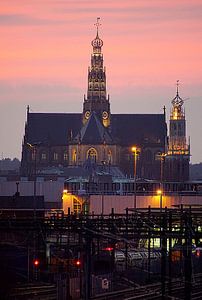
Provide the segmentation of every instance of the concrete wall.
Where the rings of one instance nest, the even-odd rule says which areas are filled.
[[[100,214],[102,213],[107,214],[111,213],[111,208],[114,208],[114,213],[125,213],[125,208],[134,208],[134,196],[128,196],[112,195],[108,196],[108,195],[103,196],[99,195],[90,195],[90,213],[94,212],[96,214]],[[202,196],[183,196],[174,195],[170,196],[162,196],[162,207],[171,207],[174,205],[178,205],[182,204],[189,205],[202,205]],[[160,208],[160,196],[158,195],[156,196],[137,196],[136,198],[137,208],[148,208],[149,205],[154,208]]]
[[[46,203],[50,203],[50,205],[54,203],[61,203],[62,196],[62,192],[64,187],[64,182],[62,181],[41,181],[36,182],[36,194],[39,195],[44,195],[44,198]],[[17,189],[16,182],[12,181],[7,181],[3,182],[0,182],[0,196],[10,196],[14,195]],[[32,181],[19,181],[19,191],[21,196],[33,196],[34,192],[34,182]]]

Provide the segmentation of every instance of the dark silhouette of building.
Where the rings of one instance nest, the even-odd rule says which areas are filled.
[[[25,133],[22,148],[21,175],[28,176],[38,173],[48,167],[62,167],[83,166],[90,160],[92,165],[107,167],[108,170],[114,167],[118,167],[124,175],[130,176],[134,177],[134,153],[130,150],[133,145],[137,146],[140,150],[137,160],[137,177],[151,179],[160,179],[161,173],[161,163],[157,158],[158,153],[165,153],[167,149],[167,127],[165,117],[165,111],[161,114],[112,114],[110,108],[109,96],[107,95],[106,82],[106,70],[103,64],[103,56],[102,51],[103,41],[100,39],[98,30],[100,25],[97,21],[97,32],[96,37],[92,42],[91,65],[88,70],[88,83],[87,96],[84,96],[83,109],[83,113],[30,113],[29,106],[27,110],[27,119],[25,127]],[[30,144],[34,146],[29,147]]]

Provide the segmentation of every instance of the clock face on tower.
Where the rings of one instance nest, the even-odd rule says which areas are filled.
[[[86,111],[85,114],[85,118],[88,119],[89,119],[90,115],[90,111]]]
[[[102,116],[104,120],[108,119],[108,112],[104,111],[103,110]]]

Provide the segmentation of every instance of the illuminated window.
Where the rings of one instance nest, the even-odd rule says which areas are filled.
[[[68,154],[66,153],[64,153],[64,160],[67,161],[68,159]]]
[[[46,153],[42,153],[41,155],[41,159],[44,160],[48,159],[47,158]]]
[[[74,198],[73,201],[73,210],[74,214],[77,214],[81,212],[82,208],[81,201],[80,201],[76,198]]]
[[[73,152],[72,159],[75,164],[77,160],[77,154],[76,150],[73,150]]]
[[[97,158],[97,152],[95,148],[90,148],[87,152],[87,158],[89,158],[95,162],[96,162]]]
[[[58,153],[55,152],[53,155],[53,159],[56,160],[58,160]]]

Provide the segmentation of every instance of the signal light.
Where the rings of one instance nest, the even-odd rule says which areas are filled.
[[[77,267],[80,267],[81,265],[81,261],[80,260],[76,260],[75,264],[76,264]]]
[[[199,257],[200,257],[200,250],[196,250],[196,256]]]
[[[102,250],[109,251],[113,251],[113,247],[107,247]]]
[[[34,266],[37,267],[39,266],[39,261],[40,260],[36,259],[34,261]]]

